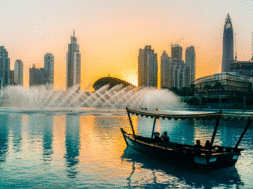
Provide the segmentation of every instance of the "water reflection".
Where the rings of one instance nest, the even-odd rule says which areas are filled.
[[[42,114],[16,114],[11,113],[8,115],[0,114],[0,171],[3,175],[0,182],[0,188],[8,187],[53,188],[122,188],[126,187],[149,188],[210,188],[214,187],[221,188],[240,188],[243,183],[245,188],[249,188],[252,186],[253,162],[253,151],[252,144],[253,125],[251,125],[244,138],[241,143],[240,147],[245,148],[236,165],[231,169],[220,170],[216,172],[200,172],[194,169],[159,160],[139,153],[129,148],[127,148],[119,128],[122,127],[131,133],[131,128],[127,116],[96,116],[92,115],[82,116],[64,115],[58,116],[54,116]],[[202,123],[199,121],[171,121],[159,119],[157,122],[157,129],[159,132],[168,131],[170,134],[171,141],[183,142],[192,144],[196,138],[201,137],[202,140],[210,139],[214,128],[215,122],[210,122]],[[245,127],[246,123],[233,122],[224,126],[223,122],[218,129],[217,136],[215,142],[229,146],[234,146],[239,134],[240,135]],[[142,118],[136,116],[132,116],[133,124],[136,132],[145,136],[150,136],[152,131],[153,119]]]
[[[21,144],[22,140],[22,114],[9,114],[9,124],[8,122],[9,127],[12,132],[13,136],[13,148],[14,152],[20,152],[21,150],[22,142]]]
[[[46,116],[45,118],[44,116],[43,127],[44,127],[43,132],[43,154],[42,154],[44,162],[45,161],[52,161],[51,156],[53,153],[52,147],[53,137],[53,117],[51,116]]]
[[[241,179],[238,173],[236,168],[234,167],[228,169],[224,169],[216,171],[208,171],[196,169],[192,167],[185,166],[171,162],[164,161],[153,158],[139,153],[130,148],[127,148],[122,156],[123,161],[130,162],[132,165],[132,169],[129,174],[128,181],[129,187],[140,186],[145,188],[150,186],[154,186],[157,188],[209,188],[222,186],[233,187],[240,187],[242,184]],[[139,178],[141,174],[143,178]],[[143,177],[144,172],[146,177]]]
[[[8,151],[8,144],[9,140],[8,139],[9,131],[8,127],[9,119],[9,115],[7,114],[0,114],[0,162],[6,160],[6,155]]]
[[[78,116],[68,116],[67,114],[66,118],[66,122],[65,139],[66,153],[64,157],[66,159],[67,175],[67,176],[71,178],[75,178],[77,173],[78,173],[77,166],[79,162],[78,155],[79,157],[80,139],[80,117]]]
[[[116,138],[118,138],[117,134],[119,130],[119,128],[117,127],[115,129],[115,126],[124,126],[127,124],[127,121],[125,117],[117,116],[113,117],[97,116],[94,119],[94,132],[96,133],[96,137],[97,137],[101,140],[99,141],[109,140],[113,140]]]

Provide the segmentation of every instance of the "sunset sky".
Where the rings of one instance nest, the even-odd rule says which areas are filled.
[[[47,53],[52,53],[55,58],[55,90],[66,89],[66,54],[71,35],[75,32],[82,55],[81,89],[91,88],[92,84],[98,79],[109,75],[126,80],[137,85],[138,51],[146,45],[150,45],[158,55],[158,61],[160,67],[160,57],[164,49],[170,55],[170,45],[182,39],[179,44],[183,47],[183,55],[187,46],[194,46],[196,53],[196,78],[222,71],[221,70],[223,25],[228,12],[231,17],[234,31],[236,35],[236,41],[238,60],[249,60],[252,55],[251,41],[253,29],[253,12],[253,1],[249,0],[212,0],[208,1],[190,0],[93,0],[0,0],[0,46],[4,46],[8,51],[12,70],[16,59],[21,59],[24,64],[24,86],[29,87],[29,69],[34,64],[38,67],[44,67],[43,57]]]

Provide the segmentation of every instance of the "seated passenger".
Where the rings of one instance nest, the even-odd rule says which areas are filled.
[[[166,131],[162,134],[161,138],[163,142],[169,142],[169,136],[168,136]]]
[[[196,140],[196,145],[195,143],[194,147],[198,148],[202,148],[204,147],[200,144],[200,140]]]
[[[160,133],[158,132],[154,132],[153,134],[154,138],[154,142],[161,142]]]
[[[209,140],[207,140],[205,144],[204,148],[210,149],[211,148],[211,144]]]

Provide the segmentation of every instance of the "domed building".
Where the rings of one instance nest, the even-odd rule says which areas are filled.
[[[135,87],[134,85],[128,82],[117,78],[111,77],[104,77],[99,79],[93,84],[93,88],[96,90],[97,90],[104,86],[109,84],[109,86],[108,90],[112,88],[117,85],[122,85],[124,87],[130,86]]]

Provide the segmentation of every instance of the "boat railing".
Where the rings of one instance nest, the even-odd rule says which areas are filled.
[[[135,135],[135,139],[132,134],[128,134],[132,139],[140,142],[143,143],[153,146],[167,148],[165,149],[172,150],[180,151],[183,153],[187,153],[199,155],[206,155],[211,156],[215,154],[222,154],[234,152],[235,153],[239,153],[244,149],[229,147],[219,146],[217,145],[210,148],[201,147],[201,148],[194,146],[186,144],[183,144],[171,142],[157,142],[153,139],[147,137]]]

